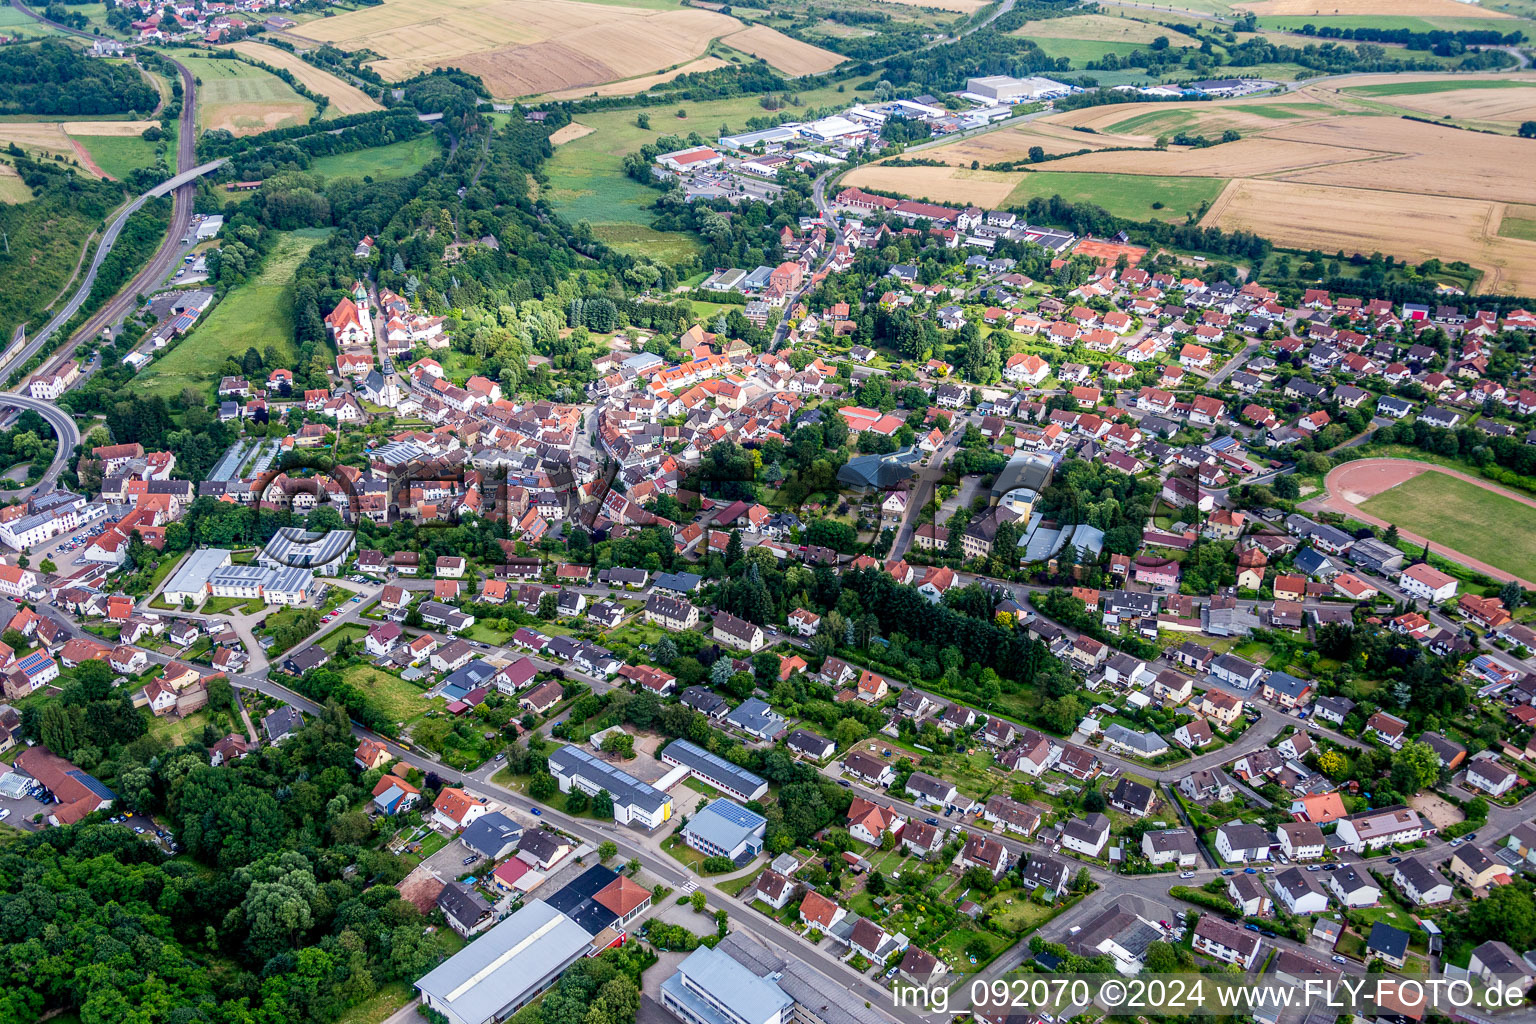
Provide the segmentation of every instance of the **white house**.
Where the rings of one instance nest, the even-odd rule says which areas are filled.
[[[1424,563],[1420,563],[1409,567],[1402,572],[1399,582],[1401,589],[1412,598],[1423,600],[1438,604],[1448,600],[1455,596],[1458,584],[1454,578]]]
[[[1268,860],[1271,843],[1269,835],[1261,826],[1236,823],[1221,826],[1217,832],[1215,847],[1219,855],[1228,863],[1245,863],[1251,861]]]
[[[1330,874],[1328,884],[1335,898],[1345,907],[1353,909],[1374,906],[1380,900],[1380,888],[1369,875],[1357,870],[1353,864],[1347,864]]]
[[[1319,826],[1309,822],[1298,822],[1281,825],[1277,830],[1277,839],[1280,851],[1292,860],[1312,860],[1323,857],[1325,844],[1323,834]]]

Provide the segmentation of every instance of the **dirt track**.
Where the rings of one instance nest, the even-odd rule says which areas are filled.
[[[1357,504],[1426,472],[1437,472],[1453,477],[1536,509],[1536,499],[1490,483],[1477,477],[1433,464],[1404,459],[1372,458],[1349,462],[1335,467],[1324,477],[1324,495],[1305,502],[1299,507],[1308,512],[1329,511],[1339,513],[1373,526],[1384,528],[1391,524],[1362,510]],[[1529,589],[1536,589],[1536,583],[1519,577],[1436,542],[1431,542],[1437,554],[1498,580],[1514,579]],[[1429,539],[1400,527],[1399,535],[1414,544],[1425,544]]]

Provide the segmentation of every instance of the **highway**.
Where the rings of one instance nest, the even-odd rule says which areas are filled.
[[[189,68],[169,57],[178,69],[182,84],[176,174],[124,206],[107,226],[89,267],[73,295],[45,327],[29,340],[18,331],[23,349],[4,353],[0,366],[21,366],[44,349],[56,332],[76,314],[89,297],[102,264],[128,219],[150,199],[172,193],[173,211],[165,240],[136,276],[54,353],[41,369],[48,373],[72,357],[78,345],[134,309],[140,295],[153,290],[170,272],[177,259],[180,241],[191,227],[197,179],[224,164],[223,159],[195,167],[196,117],[196,81]],[[71,416],[56,405],[25,396],[26,380],[18,384],[17,393],[0,393],[0,406],[21,407],[40,412],[54,429],[58,442],[57,454],[32,494],[43,494],[52,489],[80,439],[79,431]],[[55,29],[92,41],[95,36],[52,21],[27,6],[22,0],[13,0],[12,7],[21,13]]]

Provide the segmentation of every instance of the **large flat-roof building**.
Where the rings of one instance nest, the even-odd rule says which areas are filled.
[[[1036,100],[1048,97],[1066,95],[1071,92],[1071,87],[1063,83],[1040,77],[1019,78],[1003,75],[968,78],[965,93],[1002,103],[1013,103]]]
[[[162,592],[163,599],[174,605],[180,605],[189,600],[195,604],[200,603],[208,593],[208,581],[215,571],[230,565],[232,560],[232,550],[220,548],[201,548],[191,552],[177,568],[165,585]]]
[[[339,573],[344,560],[355,548],[355,533],[351,531],[337,530],[322,533],[305,531],[299,528],[281,528],[258,554],[258,565],[270,568],[299,567],[309,569],[320,575],[334,576]]]
[[[683,832],[684,841],[691,848],[710,856],[722,856],[737,862],[738,866],[744,865],[761,853],[763,848],[766,818],[727,799],[718,799],[690,818]]]
[[[506,1018],[546,989],[565,969],[588,953],[593,937],[569,917],[540,900],[533,900],[416,982],[422,1003],[447,1018],[450,1024],[486,1024]]]
[[[573,787],[591,795],[604,790],[613,800],[615,822],[622,824],[636,824],[648,829],[655,829],[671,818],[673,806],[671,799],[667,794],[613,766],[578,747],[567,745],[553,752],[548,759],[548,767],[563,792],[569,793]]]
[[[767,791],[768,785],[765,780],[741,767],[716,755],[689,741],[680,739],[667,745],[661,752],[661,760],[672,767],[681,769],[719,790],[742,801],[759,800]]]
[[[788,1024],[796,1002],[772,980],[757,975],[727,954],[702,945],[690,954],[679,966],[677,972],[661,984],[662,1006],[687,1024]]]

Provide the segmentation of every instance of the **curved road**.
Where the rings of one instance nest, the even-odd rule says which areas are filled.
[[[175,263],[181,238],[185,236],[191,225],[197,178],[223,164],[223,160],[195,167],[196,115],[196,81],[189,68],[169,57],[183,80],[175,176],[133,200],[109,223],[90,266],[74,295],[50,322],[18,352],[5,354],[4,365],[22,365],[43,349],[60,327],[78,312],[90,294],[101,265],[130,216],[148,200],[172,192],[173,212],[165,240],[139,273],[46,362],[42,369],[51,370],[70,358],[81,340],[92,337],[136,306],[138,296],[163,280]],[[42,402],[18,393],[0,393],[0,405],[32,409],[41,413],[54,428],[59,444],[55,459],[32,493],[39,494],[49,492],[79,441],[79,431],[70,415],[51,402]],[[61,32],[92,40],[92,35],[55,22],[29,8],[22,0],[12,0],[13,9]],[[27,386],[24,380],[17,391]]]

